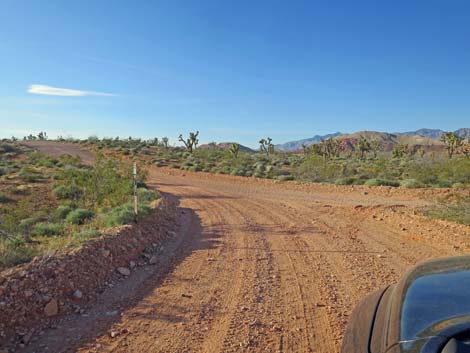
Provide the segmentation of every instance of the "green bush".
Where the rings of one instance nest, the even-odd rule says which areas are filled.
[[[39,223],[35,225],[33,232],[35,235],[42,236],[50,236],[59,235],[62,231],[63,228],[61,224],[51,223]]]
[[[463,224],[470,225],[470,196],[461,196],[458,194],[449,194],[448,196],[442,199],[437,203],[433,206],[428,207],[424,210],[424,214],[432,218],[440,219],[444,220],[451,221]]]
[[[24,185],[19,185],[17,186],[13,189],[10,191],[13,192],[14,194],[23,195],[27,194],[29,193],[31,189],[30,189],[29,185],[26,185],[22,184]]]
[[[58,220],[64,220],[72,210],[72,208],[68,205],[61,205],[59,206],[58,206],[54,213],[54,218]]]
[[[294,177],[291,175],[280,175],[275,179],[282,181],[289,181],[294,180]]]
[[[134,221],[134,205],[131,203],[127,203],[123,205],[115,208],[114,208],[107,214],[104,222],[107,227],[112,227],[130,223]],[[140,204],[138,210],[139,219],[146,216],[151,213],[151,208],[148,206]]]
[[[18,237],[14,237],[12,238],[4,239],[0,240],[0,268],[5,268],[27,262],[31,260],[37,253],[32,248],[28,246],[22,238]]]
[[[338,185],[354,185],[357,180],[356,178],[352,177],[346,177],[344,178],[340,178],[335,181],[335,184]]]
[[[400,183],[388,180],[373,178],[374,179],[370,179],[365,182],[365,185],[370,186],[387,186],[396,187],[400,186]]]
[[[461,183],[454,183],[452,186],[452,188],[457,189],[463,189],[467,187],[465,184]]]
[[[73,224],[79,225],[84,223],[86,221],[93,218],[96,215],[93,211],[85,209],[80,208],[72,211],[67,214],[66,218],[66,222]]]
[[[452,187],[453,183],[447,180],[441,180],[437,183],[438,187],[443,188],[448,188]]]
[[[9,174],[11,171],[11,169],[6,167],[0,167],[0,176],[3,176]]]
[[[72,200],[80,197],[82,193],[80,189],[77,186],[73,185],[62,185],[57,187],[53,190],[53,194],[59,199],[67,199]]]
[[[422,183],[415,179],[406,179],[400,182],[400,186],[406,188],[421,188],[425,186]]]
[[[18,225],[18,230],[21,232],[28,232],[38,223],[42,220],[40,217],[29,217],[31,218],[26,218],[21,220]]]
[[[89,229],[85,229],[81,230],[78,232],[74,233],[74,238],[80,241],[84,241],[89,239],[99,237],[101,233],[95,228],[91,228]]]
[[[18,174],[21,179],[27,182],[34,182],[38,181],[42,179],[42,177],[39,173],[33,172],[29,172],[23,171]],[[24,167],[23,169],[25,169]]]
[[[0,193],[0,203],[4,203],[11,202],[12,200],[12,199],[5,195],[6,194]]]
[[[147,203],[155,200],[159,198],[160,196],[158,193],[148,189],[144,188],[138,188],[137,190],[137,194],[139,202],[142,202]]]

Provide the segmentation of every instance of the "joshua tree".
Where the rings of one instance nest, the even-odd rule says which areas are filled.
[[[393,148],[392,152],[392,156],[395,158],[402,158],[403,156],[407,154],[408,146],[407,144],[398,144]]]
[[[274,146],[272,143],[272,139],[269,137],[268,136],[265,140],[264,138],[259,141],[260,145],[260,150],[265,153],[269,156],[270,154],[274,153]]]
[[[301,145],[304,155],[307,155],[309,150],[308,146],[305,144],[303,144]]]
[[[47,140],[47,133],[42,131],[38,134],[38,139],[41,140]]]
[[[315,155],[316,155],[320,156],[325,157],[324,149],[323,148],[321,144],[311,144],[309,148],[309,152]]]
[[[419,147],[417,153],[419,153],[420,157],[423,158],[426,153],[426,151],[423,147]]]
[[[163,147],[168,148],[169,146],[169,138],[167,137],[162,137],[162,139],[161,139]]]
[[[236,143],[234,143],[230,146],[229,151],[232,154],[236,160],[237,156],[238,158],[238,154],[240,150],[240,144]]]
[[[448,153],[449,159],[452,159],[453,156],[456,151],[464,145],[464,138],[461,137],[452,132],[445,132],[441,137],[441,141],[444,143]]]
[[[322,154],[327,158],[339,157],[340,152],[341,148],[341,142],[337,140],[330,137],[330,138],[321,140],[320,145],[321,148],[323,153]]]
[[[364,159],[367,152],[369,152],[371,149],[371,145],[368,139],[362,136],[361,136],[357,142],[357,147],[359,151],[361,159]]]
[[[378,140],[374,139],[370,141],[370,148],[373,153],[374,158],[377,158],[377,153],[381,150],[382,146],[380,142]]]
[[[195,132],[197,133],[190,132],[189,137],[189,138],[185,140],[182,135],[181,133],[179,136],[179,141],[183,142],[188,152],[192,153],[195,148],[196,150],[197,145],[199,142],[198,137],[199,131]]]

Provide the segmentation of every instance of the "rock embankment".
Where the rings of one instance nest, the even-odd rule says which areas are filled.
[[[31,262],[0,272],[0,342],[6,344],[16,341],[27,345],[30,336],[56,319],[72,313],[80,313],[97,298],[100,293],[118,279],[129,276],[137,267],[152,264],[156,251],[162,248],[166,240],[175,235],[171,230],[176,214],[176,202],[161,198],[156,204],[153,214],[137,224],[127,225],[112,229],[98,238],[85,242],[79,249],[58,251],[46,256],[34,258]]]

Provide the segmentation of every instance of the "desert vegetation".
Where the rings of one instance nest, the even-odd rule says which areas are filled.
[[[179,138],[185,143],[184,147],[170,146],[167,138],[156,138],[151,140],[110,138],[104,139],[91,138],[77,143],[98,150],[105,148],[127,155],[137,157],[157,166],[164,166],[197,172],[206,172],[282,180],[295,180],[303,182],[320,182],[341,185],[353,185],[386,186],[412,188],[441,187],[460,189],[470,187],[470,168],[469,147],[470,143],[452,133],[442,135],[443,147],[440,151],[428,151],[422,146],[403,144],[397,144],[389,151],[384,150],[383,146],[379,141],[361,136],[354,140],[340,140],[333,138],[324,139],[320,143],[304,146],[301,151],[293,152],[276,151],[270,137],[259,140],[260,150],[256,151],[243,148],[237,143],[225,144],[221,147],[215,143],[198,146],[198,132],[190,133],[188,139]]]
[[[46,156],[19,144],[14,141],[0,143],[0,269],[30,260],[34,256],[41,255],[60,248],[80,246],[83,241],[100,235],[105,228],[128,223],[134,220],[134,211],[132,201],[132,169],[130,163],[119,159],[109,159],[98,153],[94,165],[86,165],[78,158],[65,155],[57,159]],[[146,170],[142,168],[138,179],[139,213],[141,218],[150,212],[149,203],[158,198],[158,194],[148,189],[145,184]]]
[[[470,187],[470,142],[452,132],[443,134],[440,139],[442,144],[440,149],[428,149],[424,146],[405,143],[397,143],[387,149],[384,143],[375,138],[360,135],[354,138],[344,139],[329,137],[309,146],[303,145],[301,150],[293,152],[275,150],[272,138],[267,137],[259,139],[259,150],[255,151],[235,143],[199,145],[199,131],[189,133],[186,138],[178,136],[182,146],[171,145],[167,137],[149,139],[123,138],[100,138],[92,136],[84,140],[58,139],[78,144],[99,154],[102,151],[131,159],[137,159],[148,165],[163,166],[189,171],[271,179],[281,181],[315,182],[342,185],[357,185],[414,188],[452,188],[457,191]],[[110,185],[119,185],[119,178],[105,171],[118,170],[117,175],[124,173],[110,160],[92,170],[77,168],[56,173],[52,195],[63,206],[69,203],[78,211],[61,222],[70,227],[89,226],[101,220],[100,226],[111,226],[132,220],[132,206],[125,201],[130,195],[129,185],[120,185],[118,193],[111,193],[106,183],[97,184],[92,188],[86,188],[87,184],[97,180],[97,175],[104,173],[111,178]],[[17,178],[30,185],[39,182],[43,176],[31,165],[22,165],[17,172]],[[428,215],[447,219],[452,210],[438,205]],[[63,234],[64,228],[42,225],[39,232]],[[11,194],[3,193],[0,197],[3,205],[10,205]],[[468,203],[466,199],[452,202],[457,208]],[[55,166],[54,162],[43,160],[39,163]],[[145,199],[144,190],[139,189],[139,196]],[[455,215],[454,220],[462,223],[462,217]],[[103,219],[103,210],[107,210],[107,218]],[[28,186],[20,185],[18,193]],[[79,210],[92,210],[92,215]],[[88,190],[84,195],[79,192],[84,189]],[[48,134],[40,133],[41,139]],[[143,205],[142,214],[147,211]],[[0,169],[0,174],[6,173]]]
[[[95,150],[107,149],[138,158],[152,165],[169,167],[196,172],[204,172],[270,179],[281,181],[315,182],[342,185],[356,185],[410,188],[451,188],[456,191],[450,195],[458,195],[461,190],[470,188],[470,142],[452,133],[443,134],[441,138],[443,144],[440,150],[426,150],[425,146],[412,145],[405,143],[395,144],[392,149],[386,150],[381,142],[376,139],[363,136],[350,140],[341,140],[331,137],[309,146],[304,145],[300,151],[293,152],[275,151],[271,137],[259,139],[259,150],[255,151],[244,148],[239,143],[220,144],[212,143],[198,147],[198,132],[189,134],[184,147],[170,146],[167,138],[147,140],[135,139],[92,139],[77,142]],[[428,216],[468,224],[470,199],[452,196],[423,211]]]

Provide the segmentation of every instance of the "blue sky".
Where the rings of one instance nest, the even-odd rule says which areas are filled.
[[[185,1],[95,0],[66,1],[60,0],[2,0],[0,7],[0,135],[7,136],[48,131],[50,136],[108,136],[169,137],[175,143],[179,134],[199,129],[201,142],[236,140],[250,146],[256,146],[260,137],[271,136],[276,143],[337,131],[350,132],[359,130],[404,131],[425,127],[449,130],[470,126],[470,2],[466,0],[322,1],[189,0]]]

